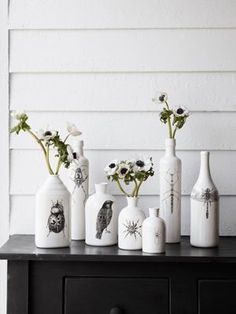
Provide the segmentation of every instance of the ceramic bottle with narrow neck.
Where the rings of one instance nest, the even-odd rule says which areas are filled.
[[[219,199],[218,192],[213,182],[210,171],[209,160],[209,152],[205,151],[201,151],[201,163],[199,176],[197,181],[193,188],[191,195],[191,214],[190,239],[191,245],[199,247],[214,247],[218,245],[219,237]]]
[[[89,197],[86,203],[85,210],[86,232],[86,236],[85,240],[86,244],[96,246],[108,246],[116,244],[118,239],[117,233],[118,223],[118,215],[117,204],[116,200],[107,190],[107,183],[100,183],[95,185],[95,193]]]
[[[88,159],[84,155],[83,147],[85,142],[81,141],[75,141],[73,144],[74,158],[74,162],[71,163],[69,173],[73,183],[71,187],[72,198],[71,209],[71,236],[72,240],[85,240],[85,204],[88,196],[89,174],[89,163]]]
[[[47,179],[41,187],[36,194],[36,202],[35,225],[35,243],[37,247],[42,248],[53,248],[66,247],[70,245],[70,202],[71,198],[69,192],[61,180],[58,175],[49,175]]]
[[[138,198],[136,197],[127,197],[127,206],[120,211],[118,222],[118,245],[120,249],[129,250],[142,250],[142,224],[145,218],[146,218],[144,212],[137,206]]]
[[[180,242],[181,230],[181,166],[181,160],[176,156],[175,151],[175,146],[176,144],[175,139],[167,138],[165,142],[165,155],[161,158],[160,163],[160,217],[164,219],[166,226],[166,243],[176,243]]]
[[[142,228],[142,246],[143,252],[150,253],[161,253],[165,252],[165,224],[164,220],[159,217],[159,208],[149,208],[149,217],[144,220]]]

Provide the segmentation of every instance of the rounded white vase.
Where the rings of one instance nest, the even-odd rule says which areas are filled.
[[[166,233],[164,220],[159,217],[159,209],[155,208],[150,208],[149,211],[149,217],[144,220],[142,228],[142,246],[143,252],[150,253],[161,253],[165,252]]]
[[[90,245],[99,246],[106,246],[115,245],[118,240],[117,234],[118,224],[118,213],[116,199],[112,195],[107,192],[107,183],[102,183],[98,184],[95,184],[95,188],[96,192],[88,198],[85,208],[85,225],[86,235],[85,240],[86,244]]]
[[[137,206],[138,198],[134,197],[127,197],[128,205],[120,211],[118,222],[118,245],[120,249],[129,250],[138,250],[142,249],[142,224],[145,218],[146,218],[144,212]]]
[[[166,226],[166,243],[176,243],[180,242],[181,236],[181,168],[182,170],[181,160],[176,156],[175,149],[176,144],[175,139],[167,138],[165,142],[165,155],[161,158],[160,163],[160,217],[164,219]]]
[[[70,244],[70,206],[71,196],[69,192],[61,180],[58,175],[50,175],[42,186],[36,194],[36,202],[35,225],[35,243],[37,247],[42,248],[51,248],[68,247]]]
[[[191,195],[190,235],[191,245],[198,247],[214,247],[218,245],[219,239],[219,199],[218,192],[213,182],[210,171],[209,160],[209,152],[203,151],[201,154],[201,163],[199,176],[197,181],[193,188]]]
[[[74,184],[71,188],[72,197],[71,206],[71,240],[85,240],[85,205],[88,195],[89,173],[89,164],[88,159],[84,156],[83,147],[84,144],[83,141],[76,141],[73,146],[75,160],[71,163],[69,171],[70,178]]]

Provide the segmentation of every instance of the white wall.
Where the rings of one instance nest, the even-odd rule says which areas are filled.
[[[91,192],[95,181],[103,180],[103,169],[106,162],[115,157],[131,157],[139,152],[153,155],[157,170],[160,157],[163,153],[164,138],[167,130],[159,121],[157,107],[150,101],[156,90],[165,90],[170,94],[170,103],[187,105],[193,113],[183,131],[178,133],[178,153],[183,161],[183,210],[182,233],[189,234],[189,195],[198,174],[200,149],[212,150],[212,174],[221,195],[221,223],[220,230],[222,235],[236,235],[235,189],[236,153],[236,1],[232,0],[98,0],[11,0],[9,4],[9,74],[10,96],[8,101],[7,89],[3,94],[4,116],[4,131],[7,126],[6,110],[26,109],[35,128],[50,124],[63,129],[65,121],[73,121],[82,129],[86,146],[86,152],[91,162]],[[10,233],[34,233],[34,193],[47,176],[44,164],[36,145],[26,136],[22,135],[18,137],[12,136],[10,142]],[[154,205],[158,200],[158,176],[155,176],[142,190],[143,197],[141,201],[144,206]],[[115,187],[111,186],[112,193],[119,194]],[[124,204],[123,198],[119,195],[120,203]]]

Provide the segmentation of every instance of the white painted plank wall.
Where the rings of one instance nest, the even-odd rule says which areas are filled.
[[[178,139],[179,154],[183,160],[184,173],[183,192],[183,210],[182,233],[189,234],[189,194],[198,172],[199,164],[199,150],[204,149],[212,150],[212,170],[214,178],[222,196],[221,234],[230,235],[236,234],[235,194],[236,114],[236,1],[204,0],[195,1],[183,0],[98,0],[50,0],[46,1],[34,0],[11,0],[9,8],[10,50],[10,110],[25,108],[29,112],[34,126],[38,128],[48,123],[62,128],[67,120],[76,122],[82,128],[93,175],[92,182],[102,181],[104,164],[113,157],[132,156],[140,151],[153,156],[157,164],[162,153],[166,128],[160,125],[157,112],[160,108],[152,104],[151,99],[157,88],[169,91],[171,103],[188,105],[193,113]],[[11,233],[32,233],[34,212],[33,194],[46,175],[37,147],[23,133],[19,138],[11,137],[11,169],[10,184],[11,206]],[[143,197],[141,201],[144,206],[158,201],[158,175],[142,191]],[[123,205],[124,200],[118,195],[119,200]],[[114,186],[110,189],[118,194]],[[28,224],[22,224],[23,218]],[[30,176],[34,172],[34,180]]]

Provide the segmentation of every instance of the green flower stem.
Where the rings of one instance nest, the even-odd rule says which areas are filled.
[[[46,164],[50,174],[52,175],[54,174],[49,161],[49,152],[47,152],[44,146],[38,137],[29,129],[27,131],[37,142],[41,147],[43,151],[45,158]]]
[[[176,125],[173,133],[173,140],[175,138],[176,132],[178,128],[177,127]]]
[[[58,175],[60,168],[62,164],[62,163],[61,159],[59,159],[56,170],[55,174]]]
[[[120,183],[119,179],[115,182],[117,182],[118,186],[123,194],[124,194],[128,197],[132,196],[128,194],[122,187]]]
[[[49,171],[50,174],[53,175],[54,175],[54,173],[50,165],[50,161],[49,154],[50,154],[49,145],[47,145],[46,148],[46,161]]]
[[[141,182],[140,180],[136,191],[136,195],[134,196],[138,197],[140,188],[143,182],[143,180],[141,180]]]
[[[169,137],[172,138],[173,138],[172,131],[171,120],[169,116],[167,119],[167,120],[169,132]],[[168,111],[169,110],[170,110],[169,106],[166,100],[165,103]]]
[[[131,195],[132,197],[136,197],[135,196],[138,186],[136,179],[134,177],[134,182],[135,186]]]
[[[64,142],[65,144],[68,138],[69,138],[71,134],[68,134],[65,139]]]

